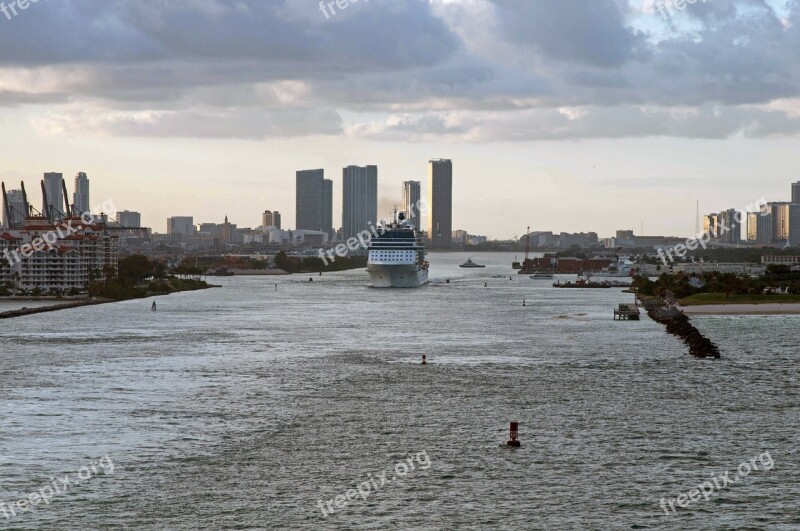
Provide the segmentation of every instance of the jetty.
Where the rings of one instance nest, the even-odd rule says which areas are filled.
[[[110,303],[115,301],[109,299],[97,299],[93,300],[82,300],[84,301],[56,305],[27,308],[0,313],[0,319],[10,319],[30,315],[53,312],[69,309]]]
[[[666,326],[667,332],[681,338],[689,348],[691,355],[700,358],[722,358],[718,347],[691,324],[689,317],[674,305],[665,305],[660,299],[654,298],[643,301],[648,315],[651,319]]]

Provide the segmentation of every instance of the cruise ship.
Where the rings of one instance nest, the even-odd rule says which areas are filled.
[[[407,288],[415,288],[428,283],[429,265],[426,259],[426,252],[421,233],[410,223],[406,220],[404,214],[400,212],[397,216],[397,221],[383,225],[378,230],[378,236],[370,241],[368,247],[368,271],[373,287],[384,288],[390,287]]]

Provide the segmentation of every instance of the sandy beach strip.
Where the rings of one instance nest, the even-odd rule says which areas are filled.
[[[785,315],[800,314],[800,303],[790,303],[786,304],[772,303],[766,303],[762,304],[733,304],[703,305],[680,307],[683,312],[688,315]]]

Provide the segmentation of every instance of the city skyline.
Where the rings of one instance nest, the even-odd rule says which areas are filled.
[[[800,181],[790,183],[790,201],[767,201],[763,204],[768,212],[760,215],[749,211],[743,212],[742,223],[735,223],[736,213],[743,209],[733,208],[710,214],[705,214],[698,221],[703,232],[715,234],[714,241],[722,243],[748,242],[769,245],[783,242],[793,246],[800,246],[800,204],[796,202]],[[410,211],[408,204],[416,204],[421,199],[431,202],[431,189],[426,190],[426,195],[421,195],[422,181],[403,181],[400,193],[399,211]],[[296,176],[311,177],[314,181],[321,180],[315,187],[323,193],[322,204],[332,205],[333,180],[324,179],[324,170],[297,170]],[[372,175],[374,179],[370,189],[375,189],[377,182],[377,166],[351,166],[343,168],[342,195],[346,195],[344,183],[347,176],[361,176]],[[23,191],[6,187],[11,213],[19,223],[21,219],[19,213],[24,210]],[[44,187],[44,193],[41,197],[42,203],[50,194],[49,190],[58,189],[61,197],[56,196],[56,200],[63,199],[63,191],[56,181],[64,175],[56,172],[46,172],[41,182]],[[79,172],[75,178],[75,191],[71,196],[76,199],[79,195],[89,196],[89,181],[85,172]],[[449,165],[449,195],[452,195],[452,162],[448,159],[431,159],[429,163],[429,177],[424,181],[430,189],[431,175],[436,163]],[[141,227],[141,212],[125,210],[116,216],[116,221],[120,223],[120,214],[127,214],[126,221],[121,225]],[[251,229],[273,225],[264,221],[271,219],[277,220],[280,229],[281,212],[266,210],[261,215],[261,223],[244,228]],[[478,233],[467,226],[468,231],[451,224],[451,237],[456,240],[458,233],[474,235]],[[168,216],[165,231],[153,230],[154,233],[169,234],[171,219],[193,219],[193,216]],[[391,207],[386,206],[385,215],[378,213],[377,220],[392,218],[391,211],[399,208],[397,202],[393,202]],[[423,230],[430,231],[429,223],[432,219],[429,213],[418,218]],[[227,214],[223,225],[202,221],[194,225],[196,232],[203,232],[202,225],[216,225],[221,226],[228,225]],[[339,229],[344,229],[344,223],[341,227],[332,226],[328,233],[330,240],[334,240]],[[616,239],[620,240],[620,233],[628,233],[632,235],[638,231],[621,228],[616,230]],[[548,232],[546,227],[536,227],[533,232],[544,233]],[[7,214],[4,209],[2,217],[3,226],[7,226]],[[79,206],[72,202],[70,206],[76,214]],[[637,234],[638,238],[656,235],[643,233]],[[608,240],[614,236],[602,234],[602,239]],[[321,214],[331,216],[330,207],[326,206],[327,212]],[[658,236],[675,237],[680,235],[662,234]],[[51,212],[56,210],[49,198]],[[549,233],[560,232],[558,226]],[[30,206],[34,207],[29,194],[28,199]],[[367,220],[364,225],[370,225],[373,221]],[[296,202],[303,202],[298,194]],[[343,208],[342,221],[346,217]],[[497,238],[486,238],[490,240],[502,240]],[[452,212],[452,203],[448,207]],[[138,223],[132,224],[134,218]],[[59,212],[63,217],[62,208]]]
[[[244,225],[257,226],[264,208],[278,208],[288,220],[295,219],[292,177],[297,168],[324,168],[331,176],[355,160],[380,166],[379,212],[401,201],[398,191],[403,181],[425,179],[425,161],[441,155],[459,162],[453,224],[497,238],[509,238],[530,226],[612,234],[621,226],[656,234],[689,235],[694,232],[696,200],[707,213],[760,197],[783,199],[785,183],[800,178],[800,167],[794,155],[799,129],[798,65],[791,52],[800,17],[800,6],[772,0],[753,4],[742,1],[694,3],[664,19],[651,1],[593,2],[546,9],[540,0],[513,7],[507,1],[362,3],[325,20],[314,3],[286,2],[281,10],[245,0],[246,12],[221,4],[207,11],[192,3],[172,3],[152,18],[145,2],[121,11],[111,4],[54,7],[41,5],[4,26],[0,59],[4,143],[0,180],[37,182],[43,170],[55,169],[71,176],[82,170],[94,179],[93,194],[139,211],[160,232],[176,206],[214,220],[241,211]],[[76,44],[101,35],[109,25],[128,28],[131,38],[109,46],[102,56]],[[233,37],[219,53],[210,53],[202,37],[220,31]],[[67,31],[63,47],[50,47],[50,36]],[[430,41],[423,47],[412,28],[424,28]],[[341,212],[339,193],[334,193],[332,212]],[[230,68],[231,76],[218,76],[219,68]],[[286,36],[276,47],[272,33]]]

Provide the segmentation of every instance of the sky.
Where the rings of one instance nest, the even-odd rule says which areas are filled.
[[[93,205],[112,200],[117,208],[143,212],[143,224],[164,232],[169,215],[193,215],[196,222],[221,222],[226,214],[241,227],[258,227],[263,210],[280,210],[285,229],[295,226],[294,171],[321,167],[334,182],[334,226],[341,225],[341,171],[346,165],[378,164],[381,215],[400,203],[402,180],[425,180],[429,158],[452,158],[454,165],[454,228],[499,239],[522,235],[526,229],[575,232],[594,231],[606,237],[623,228],[650,235],[690,235],[695,229],[697,200],[703,213],[744,207],[760,199],[789,200],[790,183],[800,180],[800,60],[800,4],[794,0],[698,0],[679,9],[673,0],[353,0],[342,9],[312,0],[41,0],[0,15],[0,178],[12,189],[22,180],[34,191],[44,171],[63,172],[71,191],[73,175],[82,170],[91,180]]]

